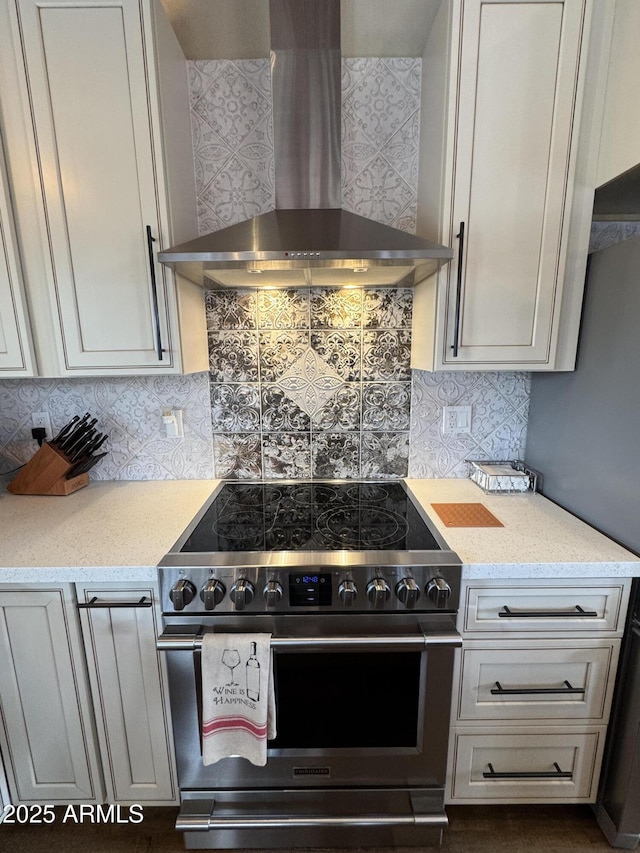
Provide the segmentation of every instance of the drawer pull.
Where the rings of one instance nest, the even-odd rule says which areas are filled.
[[[554,762],[554,771],[507,772],[496,772],[491,763],[487,764],[489,771],[483,772],[483,777],[487,779],[572,779],[572,771],[562,771],[557,762]]]
[[[504,605],[502,610],[498,612],[498,616],[502,618],[558,618],[587,617],[598,617],[599,614],[595,611],[586,611],[579,605],[575,605],[575,610],[565,611],[546,611],[542,610],[522,611],[513,612],[508,606]]]
[[[140,607],[147,608],[152,606],[152,601],[143,596],[136,602],[99,602],[97,596],[93,596],[89,602],[85,603],[77,603],[77,609],[101,609],[124,608],[138,608]]]
[[[559,694],[584,694],[587,688],[581,687],[573,687],[568,680],[564,680],[564,687],[531,688],[520,687],[522,688],[503,688],[499,681],[495,682],[496,687],[490,690],[491,695],[536,695]]]

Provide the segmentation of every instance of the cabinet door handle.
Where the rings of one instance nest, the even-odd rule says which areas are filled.
[[[148,608],[152,606],[152,601],[143,596],[137,602],[99,602],[97,596],[94,596],[88,603],[77,603],[77,609],[101,609],[124,608]]]
[[[458,260],[456,290],[456,298],[454,322],[453,356],[457,358],[459,349],[460,325],[461,302],[462,280],[462,271],[465,233],[465,223],[461,220],[459,231],[457,238],[459,242],[458,247]]]
[[[152,291],[153,318],[154,322],[156,343],[156,350],[159,362],[163,360],[163,349],[162,345],[160,321],[158,297],[153,250],[153,244],[155,240],[152,235],[151,226],[147,225],[146,230],[149,259],[151,287]]]
[[[586,611],[579,605],[575,605],[575,610],[567,611],[547,611],[543,610],[521,611],[514,612],[510,610],[508,606],[504,605],[502,610],[498,612],[498,616],[504,618],[554,618],[597,617],[600,615],[595,611]]]
[[[496,687],[490,690],[491,695],[536,695],[559,694],[584,694],[587,688],[573,687],[568,680],[564,680],[564,687],[532,688],[503,688],[499,681],[495,682]]]
[[[485,779],[557,779],[564,778],[571,779],[573,775],[571,771],[562,771],[557,762],[554,762],[555,771],[505,772],[496,772],[491,763],[487,763],[489,770],[482,773]]]

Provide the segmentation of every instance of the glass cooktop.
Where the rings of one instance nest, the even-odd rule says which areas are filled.
[[[274,484],[228,483],[223,486],[181,548],[181,552],[289,551],[356,550],[442,550],[440,546],[401,483],[328,482]]]

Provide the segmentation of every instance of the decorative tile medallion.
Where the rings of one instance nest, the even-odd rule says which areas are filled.
[[[261,439],[259,434],[214,434],[213,442],[216,477],[234,479],[259,479],[262,475],[262,462]]]
[[[360,330],[333,330],[329,331],[323,329],[311,331],[311,346],[328,365],[345,381],[358,381],[361,377],[362,349],[362,338]]]
[[[402,381],[409,381],[411,377],[411,331],[402,329],[398,330],[381,330],[363,332],[362,357],[363,380]]]
[[[358,289],[324,288],[316,288],[311,290],[310,299],[311,321],[312,328],[343,329],[359,328],[361,324],[362,310],[362,291]]]
[[[312,417],[343,385],[340,375],[310,346],[307,351],[281,376],[277,383],[299,407],[304,412]]]
[[[309,295],[307,291],[275,290],[258,291],[258,313],[260,329],[282,329],[286,330],[299,329],[308,329],[310,325]]]
[[[362,412],[362,429],[368,431],[386,430],[405,431],[410,428],[411,382],[405,382],[401,383],[391,382],[389,383],[363,383]]]
[[[212,424],[214,432],[255,432],[260,429],[260,399],[257,385],[215,383],[211,385],[211,416]]]
[[[206,290],[205,295],[205,306],[207,330],[256,329],[257,299],[255,291],[222,291]]]
[[[258,382],[258,332],[246,330],[237,331],[212,331],[208,332],[210,373],[212,381],[223,382]]]

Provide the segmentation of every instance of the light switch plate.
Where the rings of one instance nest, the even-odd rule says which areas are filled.
[[[471,434],[471,428],[472,406],[445,406],[443,409],[443,420],[442,431],[444,435],[450,435]]]
[[[167,408],[162,410],[162,419],[164,426],[166,438],[184,438],[183,414],[183,410]]]

